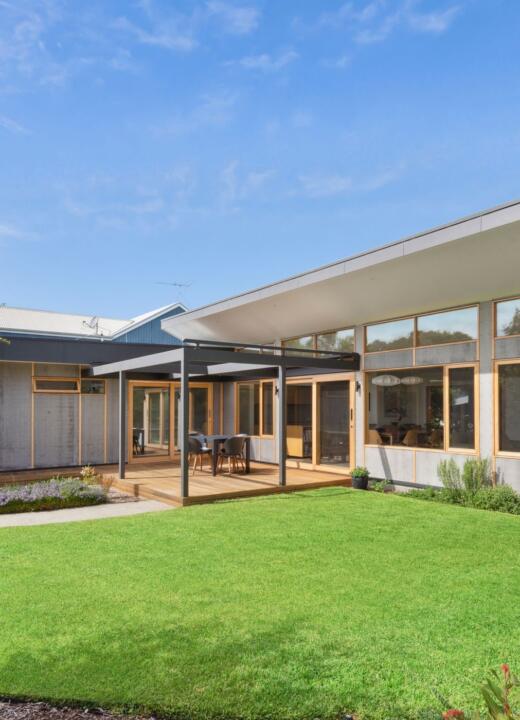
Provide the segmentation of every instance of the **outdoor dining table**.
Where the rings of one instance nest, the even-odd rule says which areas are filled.
[[[212,449],[212,475],[216,476],[217,472],[218,456],[220,446],[228,439],[235,436],[232,434],[216,434],[206,436],[207,445]],[[250,436],[244,436],[245,444],[245,471],[248,475],[250,471]]]

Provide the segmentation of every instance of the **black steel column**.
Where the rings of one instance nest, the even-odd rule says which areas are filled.
[[[126,446],[127,434],[128,431],[126,418],[127,414],[126,404],[127,406],[127,386],[126,373],[120,370],[119,375],[119,478],[124,480],[125,474],[126,454],[127,450]]]
[[[286,435],[286,370],[285,366],[279,366],[278,371],[278,388],[277,397],[278,401],[277,410],[277,428],[279,475],[279,486],[286,486],[286,458],[287,454]]]
[[[189,363],[186,357],[186,350],[183,350],[181,364],[179,416],[178,426],[179,430],[180,461],[181,481],[181,496],[186,499],[189,495],[189,464],[188,460],[189,448],[188,442],[189,434]]]

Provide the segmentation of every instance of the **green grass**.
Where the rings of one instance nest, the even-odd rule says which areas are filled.
[[[82,700],[109,707],[148,710],[179,717],[309,718],[333,716],[344,709],[368,718],[415,718],[436,705],[432,687],[451,698],[456,706],[478,704],[478,686],[488,669],[508,660],[517,671],[520,663],[520,517],[423,502],[399,497],[334,488],[319,491],[203,506],[122,519],[0,530],[0,694],[60,700]]]

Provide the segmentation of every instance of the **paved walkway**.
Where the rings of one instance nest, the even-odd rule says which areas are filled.
[[[109,503],[101,505],[59,510],[37,512],[17,513],[0,515],[0,528],[20,526],[29,526],[108,518],[130,516],[150,512],[154,512],[173,509],[172,506],[155,500],[142,500],[137,502]]]

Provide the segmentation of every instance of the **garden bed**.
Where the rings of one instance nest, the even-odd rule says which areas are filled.
[[[0,488],[0,514],[44,511],[88,506],[101,504],[107,502],[107,490],[99,485],[92,485],[79,478],[55,478],[50,480],[30,483],[23,485],[9,485]]]
[[[60,708],[43,703],[5,702],[0,702],[0,717],[3,720],[144,720],[143,717],[114,715],[106,712],[99,708],[91,709],[62,707]]]

